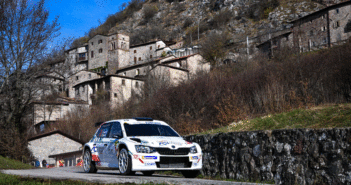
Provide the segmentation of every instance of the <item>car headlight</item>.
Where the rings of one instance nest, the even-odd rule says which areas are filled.
[[[196,146],[192,146],[190,149],[190,153],[194,154],[197,153],[197,149]]]
[[[139,153],[152,153],[156,152],[155,148],[141,145],[135,145],[136,152]]]

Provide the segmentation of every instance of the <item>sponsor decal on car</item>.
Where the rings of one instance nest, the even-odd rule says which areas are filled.
[[[141,144],[148,144],[150,142],[146,141],[143,141],[142,139]]]
[[[199,164],[197,163],[193,163],[193,166],[197,166]]]
[[[139,161],[144,164],[144,160],[143,162],[139,157]]]
[[[198,160],[200,158],[197,156],[190,156],[190,160]]]
[[[145,124],[152,124],[161,125],[161,123],[155,122],[145,122]]]
[[[98,162],[101,160],[99,158],[98,155],[94,155],[94,153],[92,156],[92,160]]]
[[[142,156],[142,159],[152,159],[157,160],[157,156]]]
[[[97,150],[96,146],[92,146],[94,147],[91,149],[92,154],[93,153],[97,152]]]
[[[188,145],[193,143],[191,142],[186,141],[187,146]]]
[[[182,143],[178,142],[163,140],[159,141],[157,142],[159,142],[159,146],[164,146],[170,144],[182,146]]]
[[[145,166],[155,166],[157,164],[155,163],[145,163]]]
[[[134,159],[138,159],[139,156],[135,154],[133,156]]]
[[[97,166],[101,166],[101,162],[97,162]]]

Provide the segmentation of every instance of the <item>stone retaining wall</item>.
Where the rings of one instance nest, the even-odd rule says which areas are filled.
[[[204,166],[202,171],[203,175],[212,177],[219,176],[226,178],[241,180],[260,181],[273,181],[277,184],[344,184],[351,184],[351,128],[338,128],[334,129],[322,129],[318,130],[302,129],[262,131],[223,133],[214,135],[184,136],[186,140],[199,143],[203,151]]]

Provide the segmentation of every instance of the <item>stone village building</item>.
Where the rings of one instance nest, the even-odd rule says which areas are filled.
[[[33,156],[40,162],[40,167],[42,167],[42,160],[45,159],[50,166],[59,166],[58,161],[62,159],[66,166],[76,166],[79,159],[82,159],[82,149],[84,142],[79,139],[66,134],[58,130],[46,133],[35,136],[28,139],[28,147],[32,152]]]
[[[66,51],[66,60],[50,64],[51,68],[50,72],[37,77],[39,82],[52,87],[49,93],[41,93],[38,97],[44,97],[52,92],[56,92],[67,95],[69,97],[61,97],[50,101],[38,98],[38,101],[33,102],[33,122],[37,130],[43,130],[42,127],[63,117],[72,107],[81,109],[86,108],[96,103],[98,95],[103,92],[112,107],[120,106],[127,101],[133,96],[141,95],[143,86],[147,77],[151,74],[164,77],[169,84],[176,85],[182,81],[190,79],[199,71],[209,72],[210,68],[210,64],[204,63],[199,51],[199,47],[187,48],[179,48],[182,43],[168,42],[164,42],[159,40],[132,46],[129,45],[129,36],[118,33],[107,35],[97,35],[92,38],[84,45],[76,48],[72,48]],[[54,104],[57,108],[51,108]]]
[[[285,30],[281,33],[270,38],[265,40],[259,44],[257,46],[261,52],[266,53],[270,56],[272,56],[275,50],[286,46],[293,47],[297,49],[301,52],[305,52],[327,48],[344,43],[351,37],[351,1],[346,1],[336,4],[332,5],[291,22],[292,26],[291,30]]]

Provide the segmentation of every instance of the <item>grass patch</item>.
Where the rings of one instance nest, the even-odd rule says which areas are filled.
[[[63,185],[61,184],[70,185],[100,185],[104,183],[90,183],[81,181],[71,180],[54,180],[48,179],[32,178],[24,177],[13,175],[4,174],[0,173],[0,185],[18,184],[25,185],[43,185],[47,184],[48,185]],[[122,185],[135,185],[135,183],[125,183]],[[146,184],[141,184],[144,185],[157,185],[153,183],[144,183]],[[121,183],[115,183],[111,185],[121,185]],[[166,185],[166,183],[162,184],[156,184],[159,185]]]
[[[25,164],[19,161],[12,159],[7,158],[2,156],[0,156],[0,169],[30,169],[34,168],[34,167],[28,164]]]
[[[338,105],[314,107],[310,109],[296,109],[288,112],[277,114],[264,116],[264,117],[239,121],[239,122],[230,124],[230,125],[216,129],[206,131],[198,134],[207,134],[222,133],[240,131],[270,130],[283,129],[297,129],[304,128],[319,129],[324,128],[347,127],[351,127],[351,104],[341,104]]]

